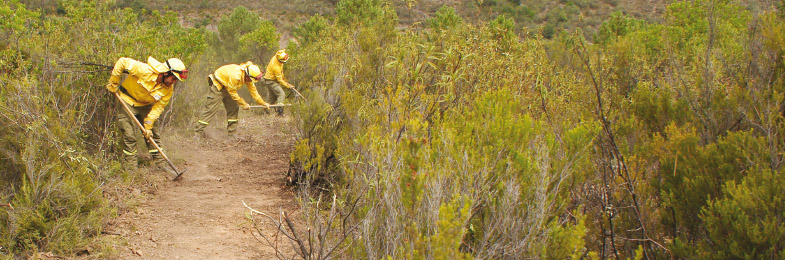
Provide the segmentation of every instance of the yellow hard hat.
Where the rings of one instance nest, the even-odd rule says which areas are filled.
[[[290,56],[286,53],[285,49],[284,49],[277,51],[276,56],[277,58],[280,62],[285,63],[288,61],[289,57]]]
[[[255,82],[261,80],[262,76],[262,73],[259,67],[256,65],[255,65],[252,64],[247,66],[245,71],[248,76]]]

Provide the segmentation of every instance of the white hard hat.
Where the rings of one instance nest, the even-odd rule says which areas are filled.
[[[152,66],[156,72],[161,73],[166,73],[171,71],[173,75],[175,75],[180,81],[184,81],[187,77],[187,70],[184,64],[180,59],[176,58],[172,58],[168,59],[165,63],[161,63],[152,57],[148,57],[148,64]]]

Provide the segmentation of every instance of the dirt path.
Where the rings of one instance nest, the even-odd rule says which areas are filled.
[[[276,259],[273,249],[258,241],[252,236],[252,228],[247,217],[249,210],[243,206],[242,201],[257,210],[275,215],[281,207],[289,213],[296,211],[297,205],[293,200],[291,188],[284,186],[284,175],[288,167],[289,155],[294,141],[288,130],[282,128],[286,119],[263,115],[254,115],[243,110],[240,115],[240,127],[236,138],[227,137],[225,129],[214,126],[207,129],[208,139],[199,139],[192,137],[172,137],[164,143],[179,167],[188,167],[187,172],[177,182],[165,181],[159,182],[156,187],[132,191],[136,195],[141,195],[140,203],[131,210],[120,215],[109,230],[124,238],[127,244],[116,248],[120,259]],[[264,234],[271,234],[275,231],[271,225],[262,225]],[[215,125],[221,125],[219,120],[215,120]],[[152,173],[166,176],[159,172]]]

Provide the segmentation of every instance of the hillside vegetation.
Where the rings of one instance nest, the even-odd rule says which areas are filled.
[[[0,256],[11,258],[16,254],[42,252],[70,255],[85,252],[89,246],[100,252],[101,242],[95,240],[107,218],[115,214],[104,192],[132,179],[133,174],[121,170],[115,158],[119,151],[119,138],[114,131],[115,101],[104,88],[109,71],[105,68],[86,64],[113,64],[118,57],[124,56],[144,59],[149,55],[158,58],[176,56],[190,62],[206,48],[205,32],[179,26],[176,14],[154,12],[142,15],[130,9],[110,9],[106,3],[62,1],[57,15],[46,15],[31,10],[14,0],[0,3],[0,126],[0,170],[0,203],[11,203],[14,209],[0,208]]]
[[[560,33],[572,33],[579,27],[587,39],[592,41],[598,31],[600,25],[616,11],[634,18],[658,23],[663,21],[666,8],[674,0],[487,0],[394,0],[386,4],[396,11],[399,27],[416,27],[435,15],[439,8],[446,6],[451,7],[462,19],[474,24],[494,19],[501,14],[515,21],[515,31],[522,36],[528,33],[536,34],[551,38]],[[238,0],[196,1],[184,4],[167,0],[142,1],[138,0],[116,0],[113,6],[117,8],[130,8],[138,10],[176,11],[180,17],[181,24],[190,27],[205,27],[212,31],[217,31],[218,21],[237,7],[244,7],[257,14],[264,20],[272,22],[285,39],[292,39],[290,32],[316,14],[324,16],[335,16],[337,0],[292,0],[242,1]],[[750,0],[737,2],[737,4],[754,13],[773,10],[781,3],[777,0]],[[58,4],[54,1],[43,1],[22,0],[32,9],[41,8],[48,12],[57,12]]]
[[[184,131],[193,123],[203,88],[203,77],[222,64],[250,60],[264,64],[283,38],[292,58],[286,65],[286,76],[307,98],[294,100],[291,115],[299,137],[291,156],[288,178],[299,192],[301,215],[296,221],[309,228],[287,229],[300,257],[310,259],[517,259],[521,258],[752,259],[785,259],[785,199],[781,190],[785,183],[785,63],[785,14],[781,2],[714,0],[674,1],[463,1],[397,1],[369,0],[258,2],[203,1],[185,5],[165,1],[51,2],[11,0],[0,4],[0,81],[0,203],[10,202],[14,209],[0,206],[0,256],[12,258],[46,251],[68,256],[87,253],[104,259],[112,250],[100,249],[100,229],[115,210],[105,190],[134,179],[115,162],[119,138],[113,133],[114,103],[104,89],[109,72],[87,63],[110,64],[118,57],[181,57],[198,80],[179,83],[176,98],[162,118],[169,131]]]
[[[307,246],[301,251],[315,258],[335,246],[344,258],[507,259],[523,258],[778,259],[785,257],[782,186],[785,139],[783,61],[785,34],[782,12],[754,12],[733,1],[679,1],[668,5],[659,22],[649,22],[618,13],[601,24],[593,44],[579,31],[561,34],[551,40],[517,34],[514,20],[503,15],[487,22],[470,23],[448,6],[441,9],[419,29],[397,31],[396,12],[378,0],[340,2],[333,21],[314,16],[296,35],[301,44],[291,49],[296,60],[289,66],[307,92],[308,102],[296,109],[301,138],[293,153],[291,176],[304,186],[330,190],[329,194],[304,192],[303,207],[313,209],[310,222],[315,233],[299,233],[303,241],[321,241],[312,252]]]

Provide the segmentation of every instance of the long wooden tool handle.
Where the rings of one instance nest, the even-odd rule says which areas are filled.
[[[281,104],[279,105],[269,105],[270,108],[276,107],[280,107],[291,106],[291,104]],[[265,106],[259,105],[252,105],[248,107],[252,108],[265,108]]]
[[[298,91],[293,87],[291,89],[298,95],[302,98],[305,99],[305,97]]]
[[[177,177],[179,177],[181,173],[166,155],[153,139],[152,136],[148,136],[143,134],[148,141],[153,144],[153,145],[161,155],[168,163],[169,166],[178,174]],[[135,116],[134,116],[132,112],[121,98],[119,93],[115,92],[114,94],[128,115],[132,118],[134,123],[144,132],[145,130],[143,126]]]

